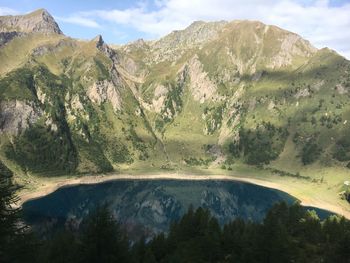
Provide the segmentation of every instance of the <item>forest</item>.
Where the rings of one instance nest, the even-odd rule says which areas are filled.
[[[172,262],[344,262],[350,262],[350,222],[344,218],[333,215],[322,221],[318,217],[314,211],[308,211],[298,203],[290,205],[283,202],[275,204],[268,212],[263,222],[257,223],[242,220],[238,218],[223,226],[219,225],[218,220],[212,216],[207,209],[190,207],[185,215],[178,221],[172,223],[167,233],[161,233],[151,238],[142,237],[136,242],[130,241],[124,228],[113,215],[106,204],[102,204],[92,211],[80,225],[79,229],[60,229],[45,237],[39,237],[22,221],[20,208],[15,208],[11,206],[16,200],[16,186],[12,184],[11,178],[12,174],[4,165],[0,166],[0,262],[63,262],[125,262],[135,263]]]

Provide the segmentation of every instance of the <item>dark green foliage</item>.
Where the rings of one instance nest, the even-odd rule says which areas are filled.
[[[199,158],[199,159],[192,157],[191,157],[187,159],[184,159],[185,163],[188,165],[194,166],[207,165],[211,162],[215,160],[215,157],[206,159]]]
[[[229,152],[234,156],[239,156],[239,151],[243,151],[244,158],[247,163],[255,165],[268,164],[272,160],[276,159],[279,155],[283,149],[286,140],[288,136],[288,131],[283,128],[277,128],[270,123],[263,122],[262,124],[257,126],[257,128],[253,130],[241,128],[239,133],[240,137],[239,143],[231,143],[229,146]]]
[[[8,147],[7,154],[9,158],[17,161],[24,169],[28,169],[35,172],[42,173],[48,171],[56,171],[57,173],[68,172],[73,172],[77,165],[77,154],[71,139],[69,130],[67,125],[64,122],[57,131],[53,131],[46,127],[38,124],[26,129],[23,134],[15,138],[14,142],[12,147]]]
[[[334,115],[326,115],[328,116],[323,115],[320,119],[321,125],[324,126],[325,126],[330,129],[331,127],[332,129],[333,125],[336,125],[342,122],[342,120],[341,115],[336,115],[332,114]]]
[[[128,132],[128,134],[126,137],[127,140],[131,141],[134,148],[135,149],[139,151],[140,153],[139,159],[142,160],[146,160],[149,156],[147,149],[147,145],[137,134],[133,126],[132,125]]]
[[[60,231],[55,233],[51,239],[43,244],[39,251],[38,262],[64,263],[72,263],[79,262],[79,246],[75,236],[72,232],[66,231]]]
[[[114,140],[107,143],[106,142],[107,149],[107,153],[112,162],[117,163],[131,163],[134,161],[133,160],[129,151],[127,147],[123,144],[117,140]]]
[[[4,78],[0,80],[0,99],[18,99],[16,100],[25,99],[34,99],[36,95],[34,83],[33,75],[31,70],[26,68],[21,68],[10,73]]]
[[[303,135],[296,132],[293,138],[293,142],[298,146],[300,154],[299,155],[303,164],[306,165],[310,164],[316,161],[320,156],[322,152],[322,148],[319,145],[317,141],[318,137],[319,137],[319,133]]]
[[[170,87],[167,98],[164,103],[165,109],[170,109],[172,115],[178,114],[177,113],[182,110],[181,109],[183,104],[182,101],[182,94],[183,88],[181,84],[179,83],[175,83],[177,84],[170,84]]]
[[[71,58],[65,58],[61,60],[61,63],[66,69],[71,61]]]
[[[217,129],[221,127],[224,107],[223,105],[219,105],[221,106],[209,108],[211,107],[206,107],[204,110],[206,125],[206,130],[207,134],[213,134]]]
[[[341,194],[342,199],[344,199],[350,203],[350,189],[348,188],[343,192],[342,196]]]
[[[322,222],[313,211],[307,211],[297,203],[289,205],[283,202],[274,205],[269,211],[262,223],[254,223],[236,219],[221,228],[215,218],[211,216],[208,210],[201,208],[194,210],[191,206],[185,215],[177,222],[171,224],[168,235],[161,233],[147,241],[141,236],[139,241],[131,245],[121,227],[112,216],[106,205],[99,207],[94,211],[81,223],[79,231],[63,230],[42,241],[40,249],[18,241],[19,247],[36,252],[31,257],[9,262],[29,262],[34,259],[38,262],[103,262],[131,262],[136,263],[175,262],[239,262],[243,263],[318,262],[349,262],[350,250],[350,222],[337,216],[332,216]],[[4,252],[2,245],[0,252],[7,256],[11,255],[8,250]],[[1,224],[6,221],[0,221],[0,230],[4,231]],[[12,232],[11,238],[17,236]],[[0,238],[4,239],[4,233]]]
[[[74,139],[76,145],[79,151],[85,153],[87,159],[95,165],[97,169],[96,172],[108,172],[113,170],[113,168],[111,164],[105,155],[102,147],[100,143],[92,139],[88,140],[88,141],[81,138],[82,137],[75,136]]]
[[[130,262],[129,244],[126,236],[119,225],[115,220],[105,204],[99,207],[89,215],[87,219],[81,223],[82,225],[80,230],[77,234],[67,230],[57,232],[51,239],[44,242],[39,252],[38,261],[43,263],[50,262],[54,263],[79,262],[84,263],[93,262],[91,263],[99,262],[103,263],[116,262],[121,263],[126,262]]]
[[[320,155],[322,151],[322,150],[315,141],[314,139],[310,139],[303,147],[302,149],[301,158],[304,165],[310,164],[317,160]]]
[[[0,161],[0,245],[0,258],[6,259],[6,262],[10,262],[10,258],[14,255],[10,255],[9,251],[14,243],[16,236],[21,230],[18,231],[16,225],[19,219],[18,209],[10,209],[10,205],[15,201],[16,201],[16,197],[14,196],[15,188],[11,182],[12,172]]]
[[[71,85],[70,81],[64,76],[59,77],[53,74],[45,66],[39,65],[28,69],[20,69],[10,74],[11,80],[10,85],[20,86],[23,90],[17,94],[22,94],[29,90],[33,95],[31,99],[35,101],[51,118],[53,123],[58,129],[51,129],[45,125],[39,123],[35,124],[27,129],[15,138],[13,143],[8,147],[6,153],[9,158],[16,161],[25,170],[30,170],[38,173],[51,172],[57,174],[74,172],[78,162],[78,157],[76,149],[73,143],[70,129],[66,120],[66,115],[64,103],[65,89]],[[46,95],[50,99],[50,103],[42,104],[36,97],[38,86]],[[17,76],[17,79],[13,79],[12,75]]]
[[[299,242],[293,242],[293,234],[298,231],[299,224],[298,220],[303,217],[304,211],[300,207],[296,206],[288,207],[285,203],[281,203],[270,210],[264,221],[264,226],[261,230],[261,234],[257,241],[259,248],[259,256],[262,258],[263,262],[292,262],[296,260],[298,248]]]
[[[159,131],[162,131],[164,127],[165,123],[166,124],[164,120],[160,118],[157,118],[155,121],[155,129]]]
[[[151,250],[151,252],[145,253],[140,253],[139,244],[135,246],[134,252],[139,260],[138,262],[145,262],[147,253],[153,255],[156,260],[155,262],[217,262],[220,257],[220,242],[221,230],[216,219],[211,216],[208,210],[200,208],[195,211],[191,208],[190,208],[180,221],[171,225],[168,237],[166,237],[162,234],[156,237],[146,245],[143,251]]]
[[[350,159],[350,140],[349,136],[344,136],[344,137],[337,141],[336,144],[333,156],[336,159],[340,161],[349,161]]]
[[[102,81],[103,80],[108,79],[110,76],[109,72],[106,68],[104,64],[99,60],[95,58],[94,57],[94,61],[99,74],[98,75],[98,80]]]
[[[162,131],[167,123],[173,122],[172,121],[174,116],[175,116],[181,112],[183,105],[182,97],[183,91],[183,87],[184,83],[180,81],[174,82],[176,83],[171,82],[165,83],[165,87],[166,85],[168,89],[168,92],[166,98],[164,102],[164,106],[162,109],[160,116],[158,116],[155,120],[155,127],[158,131]],[[169,111],[171,114],[171,116],[169,116]]]
[[[13,204],[18,201],[17,196],[14,194],[17,188],[12,182],[12,173],[0,160],[0,261],[4,263],[27,262],[34,262],[34,253],[36,246],[28,232],[28,228],[21,222],[20,213],[21,212],[20,208],[14,208]]]
[[[13,174],[12,171],[7,168],[1,160],[0,163],[0,175],[1,175],[0,179],[4,180],[5,183],[5,181],[10,184],[11,176],[12,178]],[[15,190],[14,188],[13,190]]]
[[[281,176],[285,176],[297,178],[309,180],[311,178],[308,176],[304,176],[300,175],[300,173],[298,172],[294,174],[295,173],[292,173],[285,171],[274,168],[266,167],[265,170],[267,170],[271,171],[271,173]]]
[[[238,158],[240,155],[242,148],[241,150],[241,146],[238,141],[237,143],[236,141],[234,142],[230,142],[228,146],[228,152],[234,157]]]
[[[81,251],[82,255],[80,259],[81,262],[127,262],[128,258],[128,241],[125,234],[121,230],[120,226],[115,220],[109,211],[106,205],[99,207],[90,215],[85,223],[83,223],[83,229],[81,237]]]
[[[348,262],[349,246],[350,222],[336,217],[327,219],[323,224],[313,211],[307,211],[298,204],[289,206],[285,203],[278,203],[270,210],[262,224],[247,222],[237,219],[224,226],[222,230],[218,227],[216,220],[205,210],[201,208],[195,211],[191,207],[179,222],[173,224],[167,237],[162,234],[152,239],[149,243],[145,244],[143,240],[134,246],[133,253],[137,262],[147,262],[149,256],[154,262],[254,262],[258,263],[285,262],[332,262],[336,258],[338,262]]]
[[[60,95],[64,94],[65,83],[67,86],[67,78],[63,75],[61,75],[61,78],[57,76],[50,72],[50,71],[47,67],[43,65],[38,65],[40,66],[35,66],[32,70],[33,77],[35,86],[44,89],[47,94],[50,95]]]
[[[312,125],[316,125],[317,123],[317,121],[315,117],[313,116],[312,115],[311,120]]]

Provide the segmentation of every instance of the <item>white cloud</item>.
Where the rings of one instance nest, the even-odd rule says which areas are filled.
[[[142,1],[134,7],[122,10],[98,10],[82,13],[81,18],[96,18],[114,23],[118,25],[125,25],[144,33],[153,38],[157,38],[174,30],[184,28],[197,19],[206,21],[244,19],[259,20],[266,23],[279,26],[297,33],[309,40],[318,48],[327,46],[350,58],[350,3],[339,6],[331,6],[327,0],[309,1],[303,1],[306,5],[299,1],[291,0],[280,1],[274,0],[258,1],[260,0],[245,0],[245,1],[233,0],[154,0],[154,5],[158,9],[152,10]]]
[[[237,0],[148,0],[153,2],[152,8],[146,0],[141,0],[128,9],[94,10],[83,12],[79,12],[67,17],[54,17],[59,21],[91,28],[106,28],[104,23],[108,23],[107,28],[116,28],[123,25],[123,39],[128,28],[139,31],[149,38],[158,38],[174,30],[183,29],[196,20],[210,21],[243,19],[258,20],[268,24],[272,24],[297,33],[308,40],[318,48],[327,47],[334,49],[345,57],[350,58],[350,3],[346,3],[340,6],[331,6],[329,0],[264,0],[247,0],[243,1]],[[0,15],[19,14],[16,10],[5,7],[0,7]]]
[[[65,17],[55,17],[56,20],[63,22],[77,25],[86,27],[95,28],[99,28],[101,27],[95,20],[81,16],[77,15],[73,15],[75,16]]]
[[[10,8],[4,7],[0,7],[0,16],[11,15],[15,15],[19,13],[15,10]]]

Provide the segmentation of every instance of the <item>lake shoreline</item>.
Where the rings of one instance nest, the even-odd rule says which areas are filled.
[[[145,174],[139,175],[123,174],[101,175],[88,176],[64,179],[53,182],[49,182],[30,192],[23,192],[19,193],[19,201],[17,205],[20,206],[25,202],[45,196],[50,194],[62,187],[81,185],[96,184],[120,180],[158,180],[201,181],[233,181],[257,185],[259,186],[277,190],[284,192],[290,195],[300,201],[301,205],[306,206],[313,207],[329,211],[343,216],[348,219],[350,219],[350,211],[344,209],[344,208],[322,200],[296,194],[292,187],[288,185],[284,185],[280,183],[272,182],[260,179],[243,177],[228,175],[200,175],[188,174],[166,173],[160,174]]]

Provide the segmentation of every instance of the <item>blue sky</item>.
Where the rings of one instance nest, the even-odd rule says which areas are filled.
[[[319,48],[327,46],[335,50],[350,59],[350,0],[285,0],[281,1],[271,0],[247,0],[243,1],[233,0],[131,0],[127,1],[111,0],[58,0],[15,0],[0,0],[0,15],[13,14],[23,14],[39,8],[45,8],[54,16],[60,27],[65,34],[76,38],[90,39],[100,33],[108,43],[122,44],[140,38],[155,39],[177,29],[183,29],[194,21],[199,20],[209,21],[243,19],[258,20],[268,24],[273,24],[297,33],[309,40],[314,45]]]

